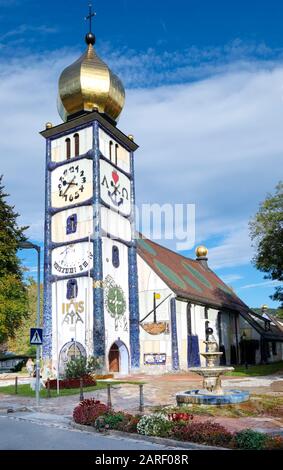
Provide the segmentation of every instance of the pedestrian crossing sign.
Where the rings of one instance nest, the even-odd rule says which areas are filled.
[[[31,328],[30,331],[30,344],[33,345],[42,345],[42,340],[43,332],[42,328]]]

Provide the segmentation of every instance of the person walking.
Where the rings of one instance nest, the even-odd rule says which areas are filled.
[[[34,372],[34,363],[32,359],[33,358],[29,358],[26,364],[26,368],[28,373],[29,373],[29,376],[32,377]]]

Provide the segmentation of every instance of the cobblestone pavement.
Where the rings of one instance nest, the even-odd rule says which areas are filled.
[[[141,381],[145,382],[144,387],[144,395],[145,411],[149,412],[153,407],[158,406],[175,405],[175,392],[199,388],[201,382],[201,378],[194,374],[179,373],[181,374],[170,374],[146,376],[140,374],[124,378],[124,380]],[[0,413],[6,413],[8,408],[13,408],[19,410],[24,407],[34,411],[38,411],[71,417],[73,409],[79,401],[79,395],[65,396],[49,399],[41,399],[40,408],[36,408],[34,398],[5,395],[0,395]],[[244,389],[256,394],[283,395],[283,386],[281,391],[274,392],[271,386],[275,383],[279,384],[283,379],[283,374],[277,374],[272,376],[243,378],[239,377],[232,378],[227,376],[223,380],[223,389],[236,388]],[[210,418],[222,424],[230,430],[238,430],[249,427],[259,429],[279,432],[283,432],[283,420],[279,418],[269,417],[230,418],[222,417]],[[112,404],[114,408],[128,411],[134,413],[138,412],[139,408],[139,387],[135,384],[113,384],[111,391]],[[94,397],[104,402],[107,402],[107,390],[103,389],[95,392],[84,392],[85,398]],[[197,417],[196,419],[200,420],[209,419],[207,417]]]

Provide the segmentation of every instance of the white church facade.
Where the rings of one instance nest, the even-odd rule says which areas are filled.
[[[261,328],[259,319],[253,318],[249,309],[217,276],[208,266],[206,249],[199,247],[196,260],[188,259],[146,239],[136,236],[135,217],[135,185],[134,156],[137,146],[132,136],[127,136],[118,129],[116,121],[123,107],[125,94],[122,83],[100,59],[94,50],[95,36],[90,32],[86,37],[87,50],[76,62],[65,69],[59,80],[59,111],[64,123],[54,126],[49,122],[41,133],[46,142],[44,287],[44,336],[43,353],[45,361],[51,361],[56,372],[63,373],[67,360],[79,354],[99,359],[104,370],[126,375],[131,372],[142,371],[150,373],[183,370],[202,361],[200,353],[204,350],[207,326],[212,327],[225,362],[235,364],[244,361],[240,343],[246,330],[246,341],[254,341],[254,360],[281,360],[283,333],[270,321],[269,329]]]

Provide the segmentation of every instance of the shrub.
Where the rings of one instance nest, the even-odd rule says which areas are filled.
[[[141,416],[137,415],[129,415],[131,416],[128,421],[125,425],[124,430],[126,432],[133,433],[137,433],[137,426],[141,419]]]
[[[66,368],[65,373],[66,378],[70,379],[83,377],[93,373],[100,368],[100,364],[98,359],[92,357],[92,358],[87,359],[86,357],[81,356],[79,357],[74,359],[70,361],[66,364]]]
[[[134,416],[128,413],[120,412],[109,411],[108,413],[104,415],[97,418],[94,424],[95,428],[100,431],[110,429],[120,430],[126,432],[137,432],[137,425],[140,419],[140,416]]]
[[[172,429],[171,436],[179,440],[218,446],[225,446],[229,445],[232,440],[233,435],[229,432],[222,426],[220,424],[207,421],[208,422],[194,423],[182,423],[178,424]]]
[[[108,410],[107,406],[99,401],[94,399],[86,399],[81,401],[79,405],[74,408],[73,414],[73,418],[75,422],[80,424],[89,425],[93,424],[99,416],[106,414]]]
[[[264,448],[267,450],[283,450],[283,437],[278,435],[274,436],[268,436],[265,443]]]
[[[251,429],[245,429],[235,434],[234,440],[236,448],[251,450],[260,450],[264,449],[268,437],[267,435],[260,432],[254,431]]]
[[[168,436],[172,426],[172,422],[170,422],[167,416],[158,412],[157,414],[146,415],[141,418],[137,425],[137,430],[139,434],[155,436],[159,436],[163,437]]]
[[[124,413],[120,412],[117,412],[111,411],[106,414],[97,418],[94,424],[95,428],[99,430],[106,429],[118,429],[119,425],[125,421]]]

